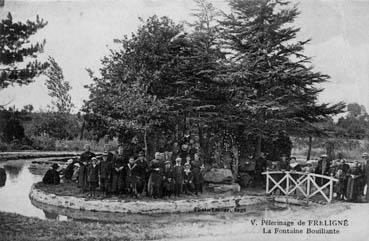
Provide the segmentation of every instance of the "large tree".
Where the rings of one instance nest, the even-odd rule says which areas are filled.
[[[318,95],[323,89],[319,88],[319,84],[326,82],[330,76],[313,70],[310,58],[303,53],[305,45],[311,40],[296,41],[297,34],[300,29],[293,26],[293,22],[299,13],[296,6],[291,7],[287,1],[265,0],[232,0],[229,2],[231,9],[231,13],[225,15],[225,19],[221,23],[225,48],[232,68],[229,74],[234,90],[234,97],[240,112],[239,116],[241,121],[247,124],[247,129],[259,135],[258,153],[260,153],[262,139],[272,131],[285,130],[294,133],[312,129],[311,124],[326,118],[330,115],[340,113],[344,107],[342,103],[331,105],[325,103],[321,104],[317,101]]]
[[[32,82],[36,76],[40,75],[47,67],[47,63],[41,63],[35,59],[39,53],[43,51],[45,40],[41,43],[31,44],[29,38],[35,34],[39,30],[46,26],[47,22],[37,16],[36,21],[34,22],[29,20],[25,23],[19,22],[14,22],[11,14],[9,12],[7,16],[8,17],[0,21],[0,48],[1,52],[0,57],[0,90],[14,84],[24,85]]]

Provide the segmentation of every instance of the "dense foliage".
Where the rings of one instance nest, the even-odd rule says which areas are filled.
[[[221,17],[210,3],[203,1],[197,1],[199,9],[194,12],[196,20],[187,26],[176,24],[166,17],[161,18],[154,16],[143,22],[137,32],[120,40],[121,48],[102,59],[101,77],[92,77],[94,82],[89,88],[91,95],[85,106],[86,112],[101,124],[98,128],[104,128],[107,133],[115,134],[130,129],[145,130],[171,130],[176,137],[189,131],[200,136],[200,140],[219,132],[225,136],[230,135],[239,145],[249,139],[257,139],[252,152],[259,152],[269,144],[271,136],[277,136],[287,130],[289,134],[315,131],[317,127],[311,124],[324,120],[331,115],[341,112],[344,105],[340,103],[335,105],[318,104],[317,97],[322,90],[317,85],[328,80],[329,76],[314,71],[310,63],[311,59],[303,54],[304,47],[309,41],[296,41],[296,33],[300,30],[290,25],[299,13],[296,7],[289,7],[287,2],[264,0],[234,0],[230,1],[231,12]]]

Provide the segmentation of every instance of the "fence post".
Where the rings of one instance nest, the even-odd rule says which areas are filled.
[[[289,178],[290,178],[289,172],[285,172],[285,175],[287,175],[286,182],[286,194],[288,197],[289,193],[289,180],[290,182]]]
[[[270,172],[266,171],[266,193],[269,194],[269,173]]]
[[[330,185],[329,183],[330,188],[329,195],[329,199],[328,203],[330,203],[332,201],[333,195],[333,181],[332,177],[333,179],[333,175],[331,172],[330,179]]]
[[[307,206],[309,203],[310,191],[310,187],[311,175],[312,174],[308,173],[307,180],[307,187],[306,194]]]

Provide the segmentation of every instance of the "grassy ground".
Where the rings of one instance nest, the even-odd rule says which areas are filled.
[[[155,234],[150,233],[148,228],[144,225],[120,224],[85,223],[71,221],[59,222],[61,221],[43,220],[26,217],[16,214],[0,212],[0,240],[25,241],[33,241],[51,240],[55,241],[64,240],[142,240],[148,240],[158,238]],[[159,225],[152,224],[153,228],[158,228]]]

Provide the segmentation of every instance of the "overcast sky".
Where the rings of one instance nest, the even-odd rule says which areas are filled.
[[[84,68],[91,68],[96,71],[100,65],[100,59],[108,53],[108,48],[114,46],[113,39],[119,38],[136,30],[139,24],[138,17],[146,18],[154,14],[161,16],[166,15],[177,21],[188,20],[190,12],[194,7],[193,0],[97,0],[93,1],[81,0],[76,1],[36,0],[19,1],[15,0],[5,0],[5,7],[0,8],[0,17],[4,18],[10,10],[15,20],[35,19],[37,14],[48,21],[48,25],[34,36],[34,40],[46,39],[46,46],[41,58],[53,56],[63,69],[65,77],[72,85],[72,99],[78,108],[88,96],[88,92],[83,86],[91,82]],[[299,5],[301,14],[294,24],[302,29],[298,39],[312,38],[312,42],[306,49],[306,54],[313,57],[313,63],[316,69],[332,76],[331,81],[324,85],[325,91],[320,95],[319,102],[334,102],[342,100],[348,102],[358,102],[369,108],[369,0],[302,0]],[[33,104],[36,109],[45,108],[50,102],[42,76],[28,86],[16,87],[10,87],[0,92],[0,104],[12,100],[13,105],[20,107],[27,104]],[[228,5],[223,1],[217,0],[213,2],[216,7],[223,9]]]

